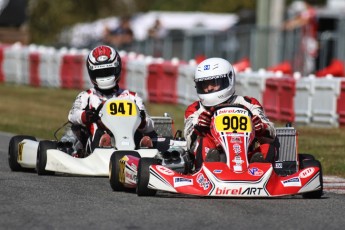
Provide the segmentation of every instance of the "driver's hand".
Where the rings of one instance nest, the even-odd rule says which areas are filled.
[[[206,111],[208,110],[204,111],[199,115],[197,123],[197,126],[202,127],[204,127],[209,128],[211,123],[211,119],[213,115],[213,111],[212,110],[208,111]]]
[[[263,123],[260,117],[256,115],[255,114],[252,118],[252,122],[255,130],[255,135],[258,136],[262,135],[265,130],[266,130],[268,125],[265,123]]]
[[[140,114],[141,122],[138,128],[141,129],[145,128],[146,124],[146,114],[144,110],[140,110]]]
[[[85,109],[82,114],[82,120],[84,124],[90,124],[98,121],[99,119],[98,113],[96,112],[95,108],[91,108],[93,109]]]

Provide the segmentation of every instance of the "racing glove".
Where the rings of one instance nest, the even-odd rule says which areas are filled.
[[[91,108],[93,109],[85,109],[82,114],[81,118],[83,123],[86,124],[90,124],[98,121],[99,119],[98,113],[96,112],[95,108]]]
[[[194,128],[197,132],[197,135],[200,135],[205,136],[205,132],[206,133],[209,131],[211,123],[211,119],[213,115],[213,109],[211,108],[210,110],[206,110],[201,113],[198,118],[197,123],[194,127]]]
[[[146,114],[144,110],[140,110],[140,114],[141,122],[138,128],[141,129],[143,129],[146,125]]]
[[[266,123],[263,123],[260,117],[256,115],[255,114],[252,118],[252,122],[254,127],[256,137],[257,136],[262,136],[266,130],[268,126]]]

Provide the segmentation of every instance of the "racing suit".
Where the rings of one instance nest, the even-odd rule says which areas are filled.
[[[208,110],[199,101],[195,101],[195,102],[188,106],[185,112],[185,118],[184,135],[186,139],[187,143],[187,148],[194,154],[195,158],[195,167],[196,169],[200,168],[202,163],[205,159],[207,154],[210,149],[217,149],[218,147],[214,141],[211,137],[209,128],[207,129],[201,130],[197,128],[198,118],[202,112]],[[253,116],[257,115],[265,125],[265,129],[259,135],[255,135],[260,145],[247,156],[249,160],[254,152],[262,152],[264,158],[268,161],[273,161],[276,156],[276,151],[275,146],[271,147],[271,143],[275,142],[276,137],[274,125],[269,120],[264,113],[263,109],[260,103],[254,98],[235,95],[223,104],[238,104],[242,105],[246,107],[252,112]]]
[[[86,127],[89,132],[90,137],[87,141],[86,147],[86,151],[90,153],[97,147],[99,146],[99,142],[101,137],[105,132],[106,129],[103,124],[99,121],[91,123],[86,122],[85,117],[85,111],[89,109],[97,109],[100,104],[111,98],[120,98],[133,100],[135,102],[139,109],[143,120],[137,131],[135,135],[135,139],[140,141],[140,133],[148,133],[153,132],[153,128],[154,126],[153,121],[148,114],[143,103],[142,98],[138,96],[135,92],[130,92],[132,91],[117,88],[113,92],[106,95],[99,91],[94,88],[92,88],[86,91],[81,91],[74,102],[72,107],[69,112],[68,119],[72,124],[77,125],[81,125],[82,127]]]

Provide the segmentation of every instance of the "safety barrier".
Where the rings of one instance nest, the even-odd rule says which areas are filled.
[[[314,81],[314,88],[315,92],[312,97],[312,119],[310,125],[315,126],[328,126],[335,127],[339,126],[338,120],[337,107],[337,100],[340,94],[340,78],[316,78]]]
[[[37,52],[31,52],[33,53],[29,53],[29,84],[32,86],[36,86],[36,87],[40,86],[40,79],[41,79],[39,71],[40,59],[40,54]]]
[[[177,103],[185,105],[188,105],[197,100],[198,100],[198,96],[197,96],[195,88],[194,77],[196,65],[194,64],[191,64],[187,65],[180,65],[179,67],[179,71],[177,81],[177,94],[178,96]]]
[[[266,114],[270,119],[278,121],[290,122],[294,122],[295,118],[294,107],[294,98],[296,90],[296,83],[294,78],[288,77],[277,77],[273,78],[266,78],[266,86],[265,90],[263,94],[263,105]]]
[[[261,70],[253,72],[248,68],[242,72],[237,73],[236,84],[236,94],[254,97],[262,104],[269,118],[274,121],[294,122],[298,124],[317,126],[337,127],[345,124],[345,77],[299,77],[295,75],[287,77],[278,72],[272,72]],[[76,50],[63,48],[59,50],[50,47],[10,45],[0,45],[0,82],[22,84],[36,86],[55,87],[79,89],[84,89],[92,87],[85,65],[86,57],[89,50]],[[192,61],[188,64],[171,60],[166,60],[129,54],[120,52],[122,60],[122,68],[121,79],[119,83],[120,87],[127,88],[138,93],[146,101],[157,103],[167,103],[188,105],[198,99],[194,85],[194,75],[196,64]]]
[[[85,63],[86,59],[85,56],[87,55],[79,54],[67,53],[62,56],[61,71],[61,86],[62,88],[73,89],[71,88],[79,89],[83,89],[84,87],[84,71],[86,70]]]
[[[124,88],[128,88],[128,89],[137,93],[141,96],[144,101],[148,101],[148,90],[147,90],[149,82],[148,81],[148,64],[152,60],[146,59],[146,60],[142,58],[140,59],[131,59],[127,58],[127,61],[122,63],[123,67],[124,65],[126,69],[126,83]],[[122,81],[122,76],[121,78],[121,83]]]
[[[312,98],[315,92],[314,87],[314,83],[315,77],[306,77],[299,79],[296,83],[296,93],[294,99],[294,103],[295,121],[297,124],[304,125],[309,125],[311,121],[312,115]]]
[[[263,102],[263,92],[265,91],[266,85],[266,79],[270,77],[275,76],[273,74],[265,71],[253,72],[249,71],[251,72],[247,72],[239,73],[237,74],[236,83],[236,94],[248,96],[256,98],[262,105]]]
[[[339,116],[339,125],[344,126],[345,126],[345,78],[343,79],[341,79],[340,92],[337,102],[337,112]]]

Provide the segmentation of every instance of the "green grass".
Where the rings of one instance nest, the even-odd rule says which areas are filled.
[[[54,131],[67,121],[67,116],[71,106],[75,98],[80,90],[73,90],[45,88],[38,88],[4,84],[0,84],[0,131],[8,132],[18,134],[24,134],[46,139],[53,139],[53,135]],[[320,160],[323,166],[324,174],[331,175],[335,175],[345,177],[345,128],[324,128],[296,127],[299,134],[298,139],[299,152],[310,153]],[[186,106],[167,104],[158,104],[146,103],[147,110],[151,116],[161,116],[166,112],[174,119],[175,129],[183,129],[183,117]],[[280,124],[275,125],[280,127]]]

